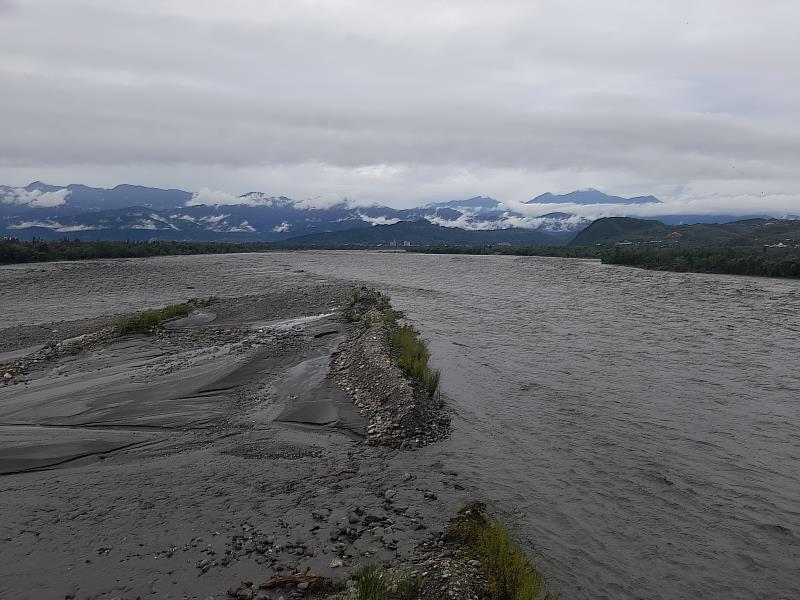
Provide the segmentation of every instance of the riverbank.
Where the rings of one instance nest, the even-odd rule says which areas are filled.
[[[498,256],[475,257],[373,252],[289,252],[86,261],[0,267],[1,341],[21,324],[59,339],[78,335],[69,324],[90,318],[115,323],[116,315],[214,295],[225,301],[248,296],[268,296],[269,320],[330,312],[333,307],[303,299],[326,297],[329,285],[366,285],[384,290],[422,332],[429,345],[432,366],[440,370],[454,431],[446,439],[400,455],[389,464],[400,481],[406,471],[430,482],[442,520],[456,513],[461,504],[448,505],[449,493],[486,500],[494,514],[513,525],[525,547],[537,555],[554,588],[569,598],[595,597],[667,599],[677,595],[724,600],[735,597],[800,595],[795,569],[799,549],[791,505],[799,490],[791,420],[800,388],[791,353],[800,306],[796,280],[679,274],[604,266],[593,260]],[[233,478],[227,493],[250,513],[250,480]],[[247,579],[220,580],[220,590],[245,581],[261,582],[262,571],[248,571]],[[60,489],[57,477],[38,490],[44,498]],[[276,431],[300,426],[276,423]],[[123,482],[121,492],[140,493]],[[248,469],[236,461],[229,468]]]
[[[471,501],[459,510],[442,531],[434,533],[417,547],[410,557],[388,564],[364,564],[339,577],[327,577],[314,574],[310,571],[288,575],[277,575],[262,582],[245,582],[228,590],[228,596],[239,600],[270,599],[268,590],[296,597],[324,600],[558,600],[560,595],[549,592],[544,576],[527,557],[504,525],[493,520],[482,502]],[[374,524],[365,519],[367,527]]]
[[[350,286],[308,280],[298,290],[189,303],[190,314],[126,334],[114,318],[5,329],[1,373],[10,375],[0,386],[0,561],[14,567],[0,573],[0,588],[11,591],[10,598],[225,597],[235,581],[262,581],[308,571],[320,577],[339,577],[365,563],[406,564],[468,497],[457,473],[419,462],[408,449],[447,433],[441,398],[422,395],[397,369],[389,345],[364,346],[362,341],[388,332],[360,303],[360,318],[345,319],[341,310],[350,303]],[[374,389],[359,390],[360,415],[344,382],[371,383],[374,371],[345,368],[367,360],[382,371],[384,391],[403,391],[395,402],[374,396]],[[57,343],[54,338],[65,331],[78,334]],[[397,412],[406,400],[410,411]]]

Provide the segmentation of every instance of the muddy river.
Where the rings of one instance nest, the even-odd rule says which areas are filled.
[[[387,292],[429,340],[435,364],[443,371],[443,387],[453,411],[454,433],[449,441],[420,450],[425,459],[457,470],[469,492],[487,499],[513,522],[556,588],[567,598],[800,598],[800,282],[710,275],[663,273],[600,265],[597,261],[526,257],[467,257],[355,252],[308,252],[269,254],[184,257],[0,267],[0,299],[5,327],[96,317],[201,296],[239,296],[274,287],[277,274],[283,286],[308,275],[369,282]]]

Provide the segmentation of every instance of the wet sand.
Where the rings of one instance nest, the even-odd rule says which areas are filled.
[[[327,376],[331,354],[348,334],[338,311],[349,286],[295,273],[291,287],[276,279],[273,292],[225,298],[151,336],[129,335],[35,368],[0,388],[0,580],[1,598],[225,597],[226,590],[244,581],[259,581],[311,567],[317,574],[334,574],[361,563],[403,557],[428,535],[428,527],[438,528],[467,498],[455,472],[444,473],[440,464],[422,464],[418,454],[364,445],[364,420],[346,396]],[[51,340],[54,333],[82,333],[110,320],[106,315],[76,321],[5,328],[2,349],[6,362]]]

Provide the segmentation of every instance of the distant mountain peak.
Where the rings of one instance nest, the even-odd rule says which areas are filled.
[[[594,188],[586,188],[588,189],[574,191],[563,195],[555,195],[549,192],[540,195],[527,202],[527,204],[568,204],[591,205],[609,204],[634,205],[657,203],[662,202],[654,196],[641,196],[628,198],[606,194]]]
[[[63,188],[48,184],[37,180],[27,185],[24,189],[27,191],[35,191],[50,192],[57,191]]]
[[[443,208],[450,209],[464,209],[476,212],[496,211],[500,208],[501,204],[498,200],[490,197],[476,196],[471,198],[463,200],[454,200],[430,203],[422,208],[435,209]]]

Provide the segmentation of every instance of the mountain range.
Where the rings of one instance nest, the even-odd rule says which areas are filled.
[[[495,198],[482,197],[434,203],[405,210],[377,205],[361,205],[342,198],[316,198],[301,200],[252,192],[237,197],[206,191],[195,193],[174,189],[161,189],[130,185],[120,185],[109,189],[73,184],[61,187],[36,181],[22,188],[0,186],[0,235],[8,237],[54,239],[66,237],[85,239],[133,239],[251,241],[279,241],[303,236],[424,220],[444,228],[483,231],[513,228],[539,232],[544,236],[553,235],[552,243],[557,243],[589,224],[588,220],[567,213],[553,212],[534,217],[526,216],[509,210]]]
[[[107,239],[116,240],[263,241],[279,242],[293,240],[313,245],[409,242],[416,243],[467,243],[467,238],[477,243],[565,244],[592,221],[567,211],[574,205],[625,205],[660,204],[654,196],[626,198],[608,195],[592,188],[562,195],[542,194],[529,201],[527,205],[562,205],[566,210],[543,211],[535,216],[515,211],[494,198],[484,196],[433,203],[406,209],[356,203],[344,198],[315,198],[300,200],[254,192],[237,196],[205,190],[196,193],[175,189],[162,189],[123,184],[110,189],[74,184],[58,187],[37,181],[21,188],[0,185],[0,237],[58,239],[66,237],[90,240]],[[661,218],[666,222],[682,222],[680,214]],[[720,223],[737,217],[716,216]],[[464,237],[459,231],[476,234]],[[423,220],[428,224],[408,225]]]

